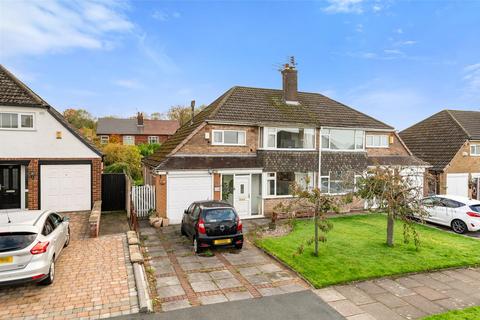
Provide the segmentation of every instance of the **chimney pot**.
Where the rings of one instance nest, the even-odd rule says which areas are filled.
[[[298,89],[297,70],[295,69],[295,65],[291,65],[286,63],[283,70],[281,71],[282,75],[283,93],[283,99],[285,103],[295,105],[299,105],[298,98]]]
[[[195,100],[192,100],[191,103],[191,119],[190,124],[193,124],[194,120],[195,112]]]
[[[144,126],[144,118],[143,113],[139,112],[137,114],[137,126]]]

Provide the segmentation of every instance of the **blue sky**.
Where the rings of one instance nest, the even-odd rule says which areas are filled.
[[[207,104],[234,85],[280,88],[281,80],[278,67],[294,54],[299,66],[299,90],[323,93],[390,124],[400,130],[442,109],[480,110],[480,1],[375,1],[353,0],[309,1],[133,1],[129,2],[99,1],[66,2],[58,1],[29,2],[5,0],[0,3],[0,61],[51,104],[61,110],[70,107],[85,108],[97,117],[107,115],[129,116],[139,111],[164,112],[172,105],[188,105],[193,98],[199,104]]]

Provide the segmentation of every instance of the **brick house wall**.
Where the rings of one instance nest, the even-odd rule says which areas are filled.
[[[158,216],[161,217],[166,218],[167,200],[167,178],[165,174],[161,175],[156,175],[154,179],[155,184],[156,200],[156,211]]]
[[[405,147],[399,139],[397,135],[391,132],[368,132],[367,130],[366,135],[383,135],[387,134],[391,137],[393,137],[393,143],[389,143],[389,148],[376,148],[366,147],[366,149],[368,156],[380,156],[397,155],[408,156],[409,154]]]
[[[112,141],[118,140],[120,142],[119,143],[123,144],[123,136],[134,136],[135,145],[144,144],[148,143],[148,137],[151,136],[155,136],[159,137],[159,142],[160,144],[166,141],[170,136],[170,135],[141,135],[129,135],[109,134],[100,134],[97,136],[109,136],[109,140]]]

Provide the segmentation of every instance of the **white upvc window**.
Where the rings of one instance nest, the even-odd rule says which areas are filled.
[[[126,145],[134,145],[135,143],[135,141],[134,136],[126,135],[124,136],[123,137],[123,144]]]
[[[363,130],[347,129],[322,129],[321,134],[321,141],[323,150],[345,151],[365,151],[365,133]]]
[[[213,138],[212,141],[212,145],[217,145],[238,146],[242,146],[246,145],[246,131],[236,130],[212,130],[212,134]]]
[[[366,135],[366,147],[369,148],[388,148],[389,146],[389,136],[387,135],[373,135],[368,134],[370,135]]]
[[[262,137],[260,147],[266,149],[270,149],[289,150],[293,149],[304,150],[315,150],[315,128],[283,128],[263,127],[261,133]]]
[[[470,148],[470,152],[471,156],[480,156],[480,144],[471,144]]]
[[[109,142],[109,136],[107,135],[101,135],[100,138],[100,143],[103,144],[108,144]]]
[[[151,144],[159,144],[159,137],[157,136],[148,136],[148,143]]]
[[[340,175],[332,175],[330,172],[329,175],[325,175],[320,177],[320,191],[323,193],[333,195],[339,195],[348,193],[354,191],[356,188],[356,184],[358,180],[361,176],[359,175],[353,175],[353,181],[347,181]]]
[[[34,120],[34,113],[29,113],[7,112],[0,112],[0,129],[13,130],[34,130],[35,125]]]
[[[267,172],[266,175],[266,197],[285,197],[292,196],[292,188],[294,184],[297,184],[300,188],[309,190],[313,190],[315,185],[313,172],[304,173],[300,172]]]

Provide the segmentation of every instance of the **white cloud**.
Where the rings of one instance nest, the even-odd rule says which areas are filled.
[[[464,71],[464,75],[465,74],[463,78],[466,82],[469,90],[472,91],[476,92],[480,92],[480,63],[476,63],[478,64],[473,64],[465,67],[463,71]]]
[[[170,13],[162,10],[156,10],[152,15],[153,18],[163,22],[168,20],[180,18],[180,13],[175,11]]]
[[[329,13],[352,13],[359,14],[363,13],[363,9],[362,4],[363,0],[328,0],[329,5],[327,7],[323,8],[323,11]]]
[[[397,46],[411,46],[417,44],[417,41],[411,40],[406,40],[402,41],[399,41],[394,44]]]
[[[164,48],[155,44],[150,38],[148,38],[146,34],[144,34],[138,37],[138,45],[139,49],[142,53],[145,56],[155,64],[158,68],[164,72],[169,73],[173,73],[178,71],[179,69],[170,56],[166,53]]]
[[[89,0],[83,1],[66,1],[54,0],[36,1],[20,0],[16,1],[8,0],[2,2],[0,14],[0,34],[2,50],[2,58],[19,55],[35,55],[62,51],[74,48],[97,49],[107,49],[112,47],[115,40],[116,35],[130,31],[135,27],[125,15],[126,5],[122,2]]]
[[[118,80],[114,80],[113,83],[118,86],[121,87],[129,89],[137,89],[143,87],[141,83],[138,80],[134,79],[116,79]]]
[[[398,34],[403,34],[403,29],[401,28],[397,28],[397,29],[393,31]]]

